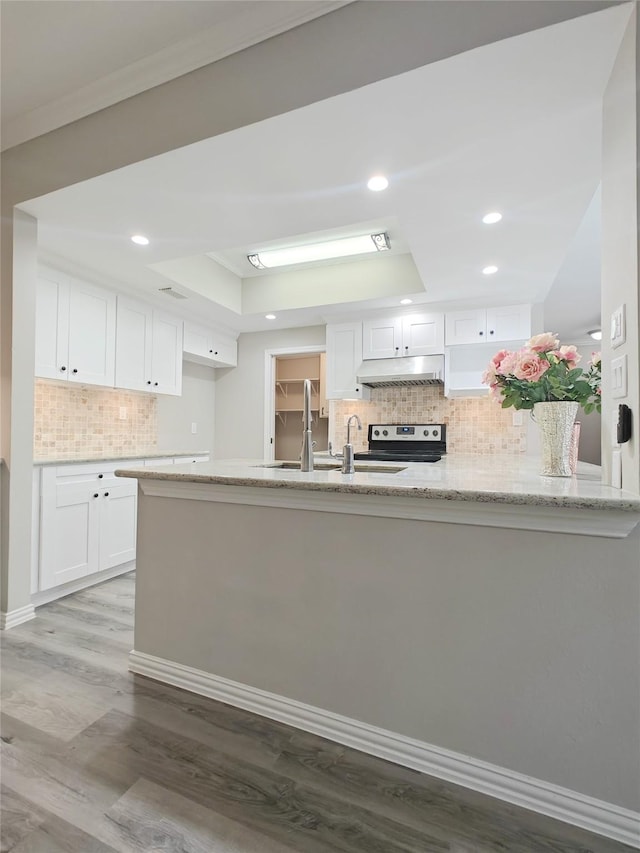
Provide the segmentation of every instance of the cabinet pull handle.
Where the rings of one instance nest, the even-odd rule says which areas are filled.
[[[98,493],[94,493],[93,496],[93,498],[98,498],[99,496],[99,494]]]
[[[60,368],[61,372],[63,372],[67,370],[66,366],[61,366]]]

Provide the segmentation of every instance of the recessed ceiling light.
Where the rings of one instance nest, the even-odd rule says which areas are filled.
[[[413,300],[409,298],[405,298],[399,301],[401,305],[405,305],[412,304]]]
[[[602,330],[600,329],[596,329],[588,331],[588,335],[592,337],[593,339],[598,341],[602,340]]]
[[[142,235],[133,235],[131,238],[132,242],[138,245],[148,245],[150,241],[148,238]]]
[[[276,315],[274,314],[268,314],[264,317],[268,320],[274,320],[276,319]]]
[[[496,211],[492,212],[488,212],[482,219],[483,223],[488,224],[494,224],[498,222],[502,219],[502,214]]]
[[[272,249],[246,255],[248,260],[256,269],[264,269],[290,265],[384,251],[391,249],[389,238],[386,232],[375,234],[368,234],[318,243],[296,246],[280,249]]]
[[[498,271],[498,267],[494,265],[489,265],[484,268],[483,267],[482,273],[485,275],[491,275],[497,272]]]
[[[371,177],[367,183],[367,187],[372,191],[376,192],[384,190],[388,187],[389,183],[388,179],[382,175],[376,175]]]

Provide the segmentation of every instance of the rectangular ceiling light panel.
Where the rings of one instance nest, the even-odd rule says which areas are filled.
[[[387,233],[371,234],[288,248],[268,250],[248,255],[248,259],[257,269],[266,269],[284,266],[325,260],[371,253],[391,249]]]

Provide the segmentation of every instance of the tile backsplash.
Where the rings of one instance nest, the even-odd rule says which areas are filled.
[[[66,460],[88,456],[141,455],[155,452],[157,447],[157,400],[155,396],[116,389],[87,387],[79,385],[68,385],[36,379],[35,386],[34,459],[52,458]]]
[[[478,454],[507,453],[520,453],[526,449],[527,426],[525,419],[529,413],[523,412],[523,425],[513,426],[513,409],[504,410],[487,396],[462,398],[445,398],[443,385],[428,385],[371,389],[371,401],[330,401],[330,434],[338,451],[346,441],[346,418],[352,414],[359,414],[363,427],[362,432],[352,430],[352,442],[358,451],[367,449],[367,428],[370,423],[444,423],[447,427],[447,452],[469,452]]]

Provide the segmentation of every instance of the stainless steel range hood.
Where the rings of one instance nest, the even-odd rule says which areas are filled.
[[[444,383],[444,355],[435,355],[433,356],[418,356],[371,360],[363,361],[357,372],[357,382],[370,387],[386,387],[439,384]]]

